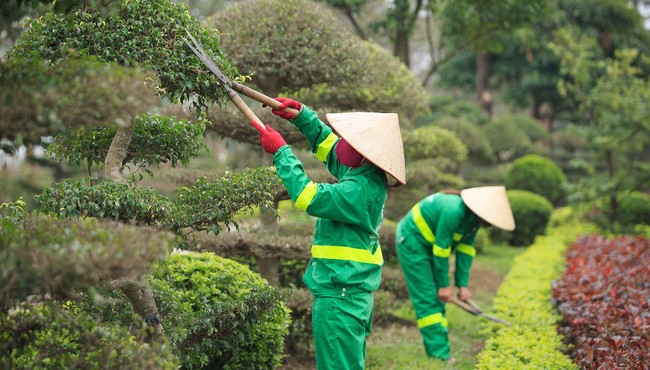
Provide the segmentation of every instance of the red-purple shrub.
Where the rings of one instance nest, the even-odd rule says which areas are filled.
[[[558,332],[563,335],[571,346],[569,356],[581,367],[587,369],[650,369],[650,239],[641,237],[624,236],[613,238],[606,238],[597,234],[580,238],[570,246],[567,255],[567,268],[562,278],[553,286],[553,295],[563,319],[558,328]]]

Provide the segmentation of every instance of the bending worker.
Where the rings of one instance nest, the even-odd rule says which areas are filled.
[[[439,192],[428,196],[417,203],[398,224],[396,230],[397,253],[401,267],[405,276],[410,297],[414,307],[425,350],[428,356],[442,360],[450,360],[450,352],[445,305],[454,296],[449,280],[449,259],[452,251],[456,251],[454,281],[459,299],[464,301],[470,299],[472,295],[468,287],[470,269],[475,253],[473,245],[480,226],[494,226],[507,231],[514,230],[515,224],[504,186],[487,186],[466,189],[459,191],[455,190]]]
[[[397,114],[364,112],[327,114],[326,118],[339,137],[309,108],[292,99],[277,98],[282,104],[280,109],[273,109],[274,114],[289,120],[307,139],[314,154],[339,181],[333,184],[312,182],[306,175],[303,166],[279,133],[266,124],[266,130],[258,129],[263,149],[273,155],[274,165],[296,207],[317,218],[311,258],[303,278],[313,297],[312,320],[315,352],[318,369],[363,369],[365,361],[366,336],[370,333],[374,303],[372,292],[379,288],[383,261],[378,232],[382,221],[388,189],[388,176],[401,184],[405,184],[405,167],[403,149]],[[283,110],[286,106],[298,110],[297,117]]]

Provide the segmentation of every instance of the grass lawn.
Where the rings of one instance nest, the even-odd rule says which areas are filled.
[[[366,368],[379,370],[418,369],[473,369],[476,362],[476,357],[483,347],[485,337],[479,333],[483,318],[472,315],[451,304],[447,304],[447,316],[449,323],[449,334],[452,355],[457,362],[451,364],[446,362],[429,359],[425,354],[420,335],[415,322],[415,316],[410,301],[404,301],[396,315],[411,320],[412,326],[402,322],[381,327],[374,326],[367,343]],[[469,287],[474,296],[474,301],[478,303],[484,311],[490,312],[492,299],[508,271],[514,257],[526,249],[506,246],[490,246],[483,249],[483,253],[477,255],[472,267]]]

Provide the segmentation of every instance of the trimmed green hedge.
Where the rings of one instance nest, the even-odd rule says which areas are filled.
[[[551,230],[547,236],[537,238],[535,243],[529,247],[527,251],[516,258],[512,267],[498,291],[494,301],[495,315],[510,322],[512,327],[486,321],[482,331],[487,337],[485,347],[479,354],[476,369],[578,369],[562,351],[564,346],[561,336],[556,333],[556,324],[561,319],[551,302],[551,282],[560,276],[564,267],[564,254],[568,245],[578,236],[592,231],[590,226],[577,224],[572,222]]]

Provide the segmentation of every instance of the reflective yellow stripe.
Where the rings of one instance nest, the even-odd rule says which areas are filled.
[[[453,240],[457,242],[460,241],[463,235],[458,233],[454,233],[453,238]]]
[[[317,186],[314,182],[310,181],[305,187],[302,191],[297,198],[295,203],[296,207],[302,210],[306,210],[311,202],[315,196],[317,192]]]
[[[434,244],[433,249],[433,255],[438,257],[445,258],[449,258],[451,253],[451,248],[442,248],[437,245]]]
[[[414,221],[417,227],[420,231],[423,236],[429,243],[433,243],[435,241],[435,237],[432,231],[427,224],[422,215],[418,203],[412,209],[412,213]]]
[[[338,137],[334,133],[330,133],[326,139],[318,145],[317,152],[313,155],[322,162],[326,162],[327,156],[338,139]]]
[[[424,317],[417,320],[417,325],[420,329],[425,327],[434,325],[439,324],[443,327],[447,327],[448,326],[448,322],[446,318],[440,313],[434,313],[436,314],[429,315]]]
[[[380,245],[373,255],[369,250],[340,246],[331,246],[313,245],[311,251],[313,258],[320,258],[351,261],[363,263],[382,265],[384,261]]]
[[[476,249],[473,246],[465,244],[459,244],[457,247],[457,252],[460,253],[461,253],[474,257],[476,253]]]

